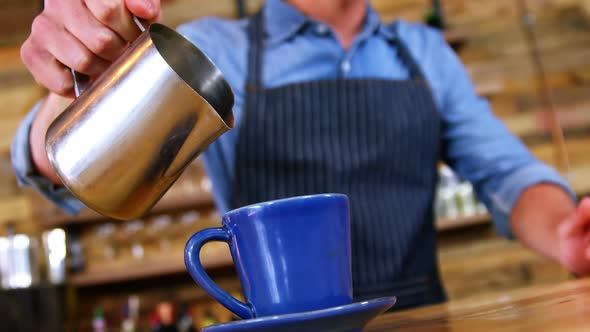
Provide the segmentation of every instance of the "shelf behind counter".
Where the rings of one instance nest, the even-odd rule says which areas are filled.
[[[86,287],[116,283],[129,282],[129,281],[186,273],[182,252],[164,258],[134,262],[124,266],[119,265],[110,267],[106,266],[92,268],[80,273],[74,273],[70,275],[69,283],[74,286],[81,287]],[[203,266],[207,269],[213,269],[231,267],[233,263],[229,250],[225,244],[221,243],[215,243],[203,248],[201,255]],[[490,222],[489,216],[485,214],[481,214],[468,217],[453,219],[440,219],[436,222],[436,226],[439,232],[444,232],[458,229],[459,228],[480,225],[484,225]]]
[[[186,273],[181,250],[176,249],[179,253],[166,258],[150,259],[139,261],[123,266],[116,266],[100,268],[96,267],[79,273],[71,274],[69,280],[70,285],[81,287],[86,287],[117,283],[124,283],[130,281],[170,275],[176,275]],[[436,220],[435,226],[441,237],[453,234],[461,234],[472,229],[491,228],[491,217],[487,214],[476,214],[476,215],[454,218],[440,218]],[[181,200],[163,200],[152,210],[151,214],[179,211],[205,207],[214,208],[212,196],[204,193],[200,195],[186,196]],[[90,211],[85,211],[76,217],[66,217],[61,213],[56,213],[42,223],[48,225],[53,227],[82,226],[87,224],[104,222],[104,217]],[[225,244],[213,245],[211,249],[205,248],[201,255],[205,267],[209,269],[226,268],[233,264],[231,256]],[[579,193],[588,192],[586,186],[574,185]]]
[[[68,283],[74,286],[81,287],[86,287],[126,282],[136,280],[186,273],[186,269],[182,255],[174,255],[166,259],[162,259],[140,262],[126,266],[121,266],[111,269],[95,269],[82,272],[71,275]],[[233,263],[231,256],[228,249],[220,246],[210,248],[204,247],[201,256],[201,261],[205,269],[209,270],[219,268],[230,267]]]
[[[47,207],[43,209],[37,209],[43,211],[37,213],[36,217],[45,228],[64,227],[89,223],[95,223],[108,220],[110,219],[87,208],[82,209],[76,216],[68,215],[54,206],[50,206],[46,203],[38,202],[41,198],[37,195],[33,195],[35,202],[32,204],[45,204]],[[200,193],[195,195],[188,195],[171,199],[164,198],[158,203],[154,207],[148,214],[152,215],[169,212],[181,211],[193,209],[214,207],[214,201],[210,193]]]

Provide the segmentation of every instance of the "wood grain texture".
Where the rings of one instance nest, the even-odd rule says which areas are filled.
[[[466,0],[444,0],[444,8],[451,31],[470,32],[462,37],[467,40],[458,53],[466,65],[479,93],[489,98],[494,111],[507,125],[510,130],[524,139],[536,156],[548,163],[553,163],[554,149],[547,138],[548,130],[544,114],[539,102],[536,80],[520,26],[520,18],[513,0],[480,1]],[[553,89],[559,113],[559,119],[566,131],[566,145],[573,167],[567,175],[575,190],[581,193],[590,193],[590,155],[587,151],[590,141],[590,46],[590,0],[528,0],[536,18],[536,27],[550,85]],[[505,292],[515,288],[539,284],[544,285],[565,280],[570,277],[561,267],[540,257],[519,245],[499,238],[490,223],[449,231],[439,235],[439,259],[441,263],[441,273],[451,299],[460,299],[483,293]],[[0,153],[7,154],[16,127],[30,108],[44,93],[34,82],[20,61],[18,49],[19,44],[27,34],[37,1],[27,0],[0,0],[0,46],[0,74]],[[31,200],[27,206],[22,198],[22,193],[10,186],[0,200],[0,220],[23,219],[23,229],[34,229],[33,225],[52,227],[71,222],[63,213],[53,214],[54,208],[45,201]],[[234,0],[167,0],[163,2],[165,24],[173,26],[205,16],[235,17]],[[401,18],[410,21],[422,21],[431,0],[372,0],[373,5],[385,21]],[[153,269],[140,266],[126,274],[116,270],[112,275],[122,280],[129,276],[136,280],[145,275],[155,277],[178,272],[182,267],[179,259],[164,263],[156,263]],[[95,276],[81,275],[77,279],[80,284],[98,284],[109,281],[104,274]],[[250,0],[247,9],[251,14],[261,6],[262,0]],[[32,210],[30,206],[47,208],[45,215]],[[0,176],[12,181],[13,176],[5,173]],[[92,212],[83,216],[91,218]]]
[[[30,32],[30,26],[33,19],[40,11],[41,7],[41,1],[37,0],[0,0],[0,47],[18,45],[23,42]]]
[[[381,316],[368,325],[366,332],[384,332],[388,331],[403,332],[407,331],[418,332],[426,331],[433,332],[450,332],[495,331],[514,332],[518,331],[559,332],[588,331],[590,327],[590,279],[581,279],[548,286],[539,286],[492,294],[419,309],[392,313]]]
[[[569,280],[570,275],[558,264],[542,257],[514,241],[510,241],[496,234],[492,223],[459,228],[438,234],[437,249],[441,277],[450,300],[456,300],[479,294],[483,294],[509,290],[533,285],[548,284]]]
[[[11,47],[0,47],[0,88],[8,87],[27,84],[35,84],[32,75],[27,70],[20,58],[20,50],[18,45]]]
[[[20,195],[0,200],[0,225],[9,222],[16,222],[30,219],[30,209],[29,202],[24,196]]]

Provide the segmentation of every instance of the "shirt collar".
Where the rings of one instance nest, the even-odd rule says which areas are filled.
[[[267,0],[263,8],[263,13],[265,21],[265,28],[268,40],[271,44],[280,42],[290,38],[297,34],[304,26],[314,22],[311,19],[290,4],[283,0]],[[379,16],[369,3],[366,17],[361,31],[359,37],[364,38],[372,34],[378,29],[381,31],[390,29],[379,29],[382,25]]]
[[[263,8],[263,12],[265,23],[265,31],[269,42],[271,43],[280,42],[293,36],[310,20],[303,13],[288,3],[282,0],[267,0]]]
[[[387,40],[392,41],[393,41],[399,37],[398,33],[399,25],[399,21],[395,21],[394,23],[387,25],[385,25],[381,24],[378,29],[379,29],[379,33],[383,35]]]

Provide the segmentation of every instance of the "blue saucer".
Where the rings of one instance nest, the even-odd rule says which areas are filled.
[[[264,317],[208,326],[201,331],[204,332],[298,332],[307,331],[320,332],[324,331],[335,332],[359,332],[372,320],[393,306],[397,300],[394,296],[387,298],[383,298],[325,309],[306,312]]]

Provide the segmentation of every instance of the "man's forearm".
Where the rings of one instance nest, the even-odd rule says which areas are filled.
[[[45,146],[45,136],[49,126],[58,115],[71,103],[71,99],[64,98],[52,93],[50,93],[48,97],[43,102],[32,124],[30,134],[30,145],[31,157],[36,169],[39,173],[41,175],[49,179],[56,184],[61,184],[60,180],[51,166],[46,153]]]
[[[557,228],[561,222],[573,214],[576,210],[575,203],[567,192],[558,186],[550,184],[538,184],[527,189],[523,192],[512,211],[510,220],[513,232],[518,239],[528,247],[555,261],[561,262],[560,251],[560,244],[557,232]]]

